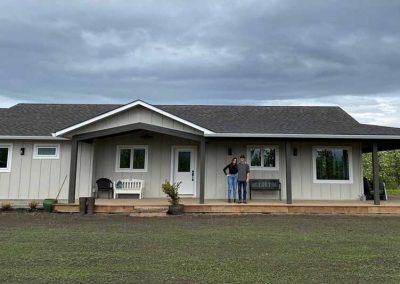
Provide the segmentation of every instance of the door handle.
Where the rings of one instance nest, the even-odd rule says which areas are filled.
[[[192,170],[192,181],[194,181],[194,170]]]

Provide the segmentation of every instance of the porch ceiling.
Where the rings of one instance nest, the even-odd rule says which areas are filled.
[[[370,140],[366,141],[362,141],[362,152],[364,153],[368,153],[372,152],[372,148],[374,143],[376,143],[378,146],[378,151],[384,151],[395,150],[399,150],[400,148],[400,140]]]

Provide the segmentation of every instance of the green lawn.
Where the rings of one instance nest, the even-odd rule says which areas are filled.
[[[219,216],[185,216],[161,218],[134,218],[125,216],[107,215],[85,216],[41,213],[35,214],[2,213],[0,217],[0,283],[26,282],[47,283],[53,282],[92,283],[261,283],[269,282],[278,283],[400,283],[400,217],[386,216],[251,215]]]
[[[392,196],[396,196],[396,197],[400,196],[400,190],[398,189],[387,189],[387,194]]]

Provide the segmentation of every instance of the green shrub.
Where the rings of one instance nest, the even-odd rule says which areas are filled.
[[[11,209],[12,207],[11,203],[9,202],[3,202],[2,201],[1,206],[2,211],[7,211]]]
[[[30,211],[31,210],[35,210],[37,207],[39,203],[40,202],[35,201],[31,201],[29,204]]]
[[[178,205],[180,201],[180,197],[178,195],[178,190],[182,182],[174,183],[171,184],[169,180],[168,182],[166,179],[165,183],[162,184],[162,189],[165,194],[169,197],[169,201],[171,205]]]

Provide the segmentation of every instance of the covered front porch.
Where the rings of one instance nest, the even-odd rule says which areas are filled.
[[[167,180],[175,182],[184,180],[185,189],[182,193],[183,197],[194,199],[204,202],[205,160],[205,138],[197,133],[192,133],[144,123],[136,123],[129,125],[86,133],[82,133],[72,136],[71,165],[68,202],[72,204],[80,197],[91,196],[101,199],[107,196],[117,202],[133,196],[127,191],[124,195],[124,190],[118,193],[118,183],[122,181],[140,181],[142,188],[140,194],[134,194],[138,197],[152,200],[165,196],[161,189],[161,184]],[[110,192],[99,191],[98,181],[105,178],[110,184]]]
[[[374,180],[379,180],[379,170],[378,151],[399,148],[398,141],[367,140],[335,140],[323,139],[315,140],[248,138],[232,139],[206,138],[202,135],[141,123],[131,125],[75,135],[72,137],[71,166],[69,189],[69,204],[75,204],[79,196],[92,196],[99,197],[97,204],[113,206],[121,204],[126,205],[163,205],[168,204],[161,189],[161,185],[165,180],[178,181],[184,176],[175,176],[175,169],[179,169],[179,156],[174,149],[184,149],[185,154],[190,149],[192,162],[183,166],[189,182],[194,190],[180,194],[185,204],[196,208],[195,204],[201,204],[217,206],[228,205],[229,210],[246,210],[227,203],[226,194],[226,179],[221,170],[232,158],[248,151],[250,145],[273,145],[276,158],[274,170],[257,169],[252,171],[251,178],[275,178],[281,181],[283,198],[280,202],[278,193],[274,192],[258,196],[253,200],[248,200],[251,206],[264,206],[288,204],[311,206],[321,202],[322,206],[354,205],[363,207],[370,205],[371,201],[360,203],[359,200],[363,200],[361,153],[371,153],[373,160],[373,172]],[[323,145],[329,148],[333,145],[351,148],[351,170],[352,174],[351,183],[326,183],[320,184],[313,182],[313,175],[312,162],[314,145]],[[142,179],[145,183],[143,193],[144,199],[140,200],[122,198],[113,200],[105,200],[103,195],[98,196],[96,190],[96,181],[100,178],[109,178],[112,182],[124,179]],[[143,170],[133,171],[118,168],[121,164],[119,151],[131,144],[140,146],[145,149]],[[379,188],[375,192],[373,205],[380,205]],[[390,199],[383,204],[391,206],[398,202]],[[373,183],[375,188],[380,183]],[[313,192],[320,192],[312,196]]]

